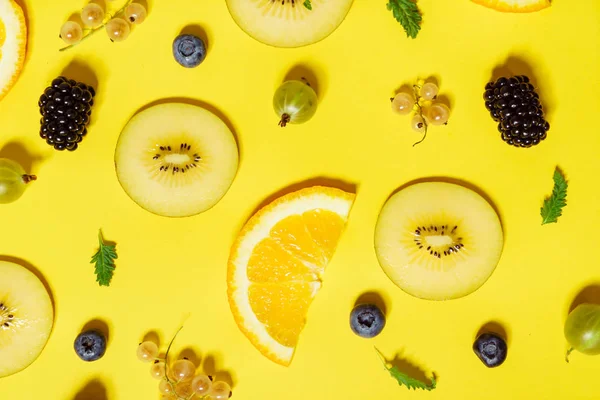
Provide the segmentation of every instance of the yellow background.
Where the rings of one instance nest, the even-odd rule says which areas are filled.
[[[0,155],[30,164],[39,178],[18,202],[1,206],[0,254],[25,260],[44,274],[55,298],[56,324],[45,351],[28,370],[0,380],[0,399],[155,399],[158,386],[135,356],[136,346],[148,331],[156,331],[164,344],[188,316],[174,351],[190,347],[200,355],[209,371],[234,380],[234,399],[562,399],[600,399],[597,379],[600,359],[573,353],[570,365],[564,362],[563,323],[572,301],[582,289],[600,281],[597,234],[600,223],[598,176],[600,164],[598,49],[600,5],[597,0],[556,0],[550,10],[524,15],[502,14],[462,0],[420,0],[425,22],[417,39],[410,41],[385,7],[386,0],[356,0],[343,25],[324,42],[298,49],[274,49],[252,40],[234,24],[223,0],[152,0],[148,19],[124,43],[111,43],[102,32],[67,52],[60,53],[59,27],[84,1],[26,0],[30,33],[27,63],[17,85],[0,104]],[[242,224],[264,199],[287,186],[317,177],[328,177],[357,185],[357,197],[346,232],[325,277],[324,286],[313,304],[292,366],[283,368],[262,357],[236,327],[227,304],[225,276],[229,247]],[[499,209],[505,232],[505,250],[495,273],[479,291],[461,300],[428,303],[408,296],[390,282],[379,267],[373,249],[373,231],[380,208],[392,191],[411,180],[436,176],[465,180],[485,192]],[[222,202],[206,213],[185,220],[157,217],[136,206],[121,189],[114,173],[113,152],[121,128],[136,111],[152,101],[180,96],[201,101],[220,111],[234,129],[240,143],[241,162],[237,178]],[[483,104],[482,91],[495,68],[508,62],[514,73],[532,73],[552,125],[547,140],[532,149],[514,149],[503,143]],[[75,79],[98,78],[98,93],[89,134],[75,153],[56,153],[40,139],[37,101],[44,88],[66,68]],[[388,99],[399,86],[434,75],[453,109],[448,127],[432,128],[428,140],[413,149],[418,136],[409,129],[409,118],[391,113]],[[274,89],[296,65],[304,65],[316,74],[321,103],[315,117],[306,124],[279,129],[271,104]],[[370,341],[355,336],[348,327],[348,315],[357,297],[367,291],[379,292],[388,306],[388,325],[380,336]],[[434,392],[409,392],[390,379],[374,352],[374,344],[389,358],[398,353],[440,379]],[[476,333],[487,321],[500,321],[509,333],[508,360],[498,369],[486,369],[470,349]],[[208,38],[209,53],[202,66],[187,71],[172,59],[171,42],[187,25],[201,26]],[[97,318],[108,323],[111,343],[103,360],[83,364],[72,349],[72,342],[85,324]],[[552,190],[552,172],[558,164],[569,178],[568,205],[558,224],[541,226],[540,203]],[[119,259],[111,287],[98,287],[89,259],[96,250],[98,229],[117,244]]]

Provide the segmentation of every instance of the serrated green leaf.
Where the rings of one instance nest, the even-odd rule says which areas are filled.
[[[305,0],[303,4],[303,6],[309,10],[312,10],[312,7],[311,0]]]
[[[431,379],[431,384],[427,384],[417,379],[412,378],[405,374],[400,371],[397,367],[393,367],[389,368],[386,366],[391,376],[396,379],[400,386],[404,385],[409,389],[414,389],[412,390],[420,389],[430,391],[436,388],[436,380],[434,375]]]
[[[116,251],[115,245],[108,245],[104,243],[101,232],[98,233],[99,244],[99,250],[92,256],[91,263],[95,264],[95,268],[96,280],[100,286],[109,286],[115,269],[114,260],[118,258]]]
[[[417,379],[412,378],[406,374],[402,372],[395,366],[389,365],[379,350],[375,349],[379,356],[385,368],[390,374],[398,383],[401,386],[406,386],[409,390],[412,389],[414,390],[419,389],[430,391],[436,388],[437,383],[436,380],[435,375],[432,375],[430,385]]]
[[[548,198],[544,200],[543,206],[541,209],[542,225],[550,223],[557,223],[559,218],[562,214],[562,209],[567,205],[566,200],[568,184],[560,170],[556,167],[553,177],[554,185],[552,195]]]
[[[391,11],[394,17],[403,27],[407,35],[407,37],[416,38],[421,28],[422,17],[417,5],[413,0],[389,0],[386,6],[387,9]]]

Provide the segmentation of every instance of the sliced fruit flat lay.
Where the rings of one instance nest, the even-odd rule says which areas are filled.
[[[242,30],[252,37],[261,42],[268,45],[287,48],[305,46],[319,41],[327,37],[342,23],[353,3],[353,0],[322,1],[313,1],[310,9],[302,4],[301,0],[258,1],[238,0],[227,0],[227,5],[232,17]]]
[[[322,187],[313,187],[284,195],[259,211],[245,224],[232,248],[228,266],[228,298],[234,318],[242,331],[259,351],[274,362],[284,365],[290,365],[311,302],[321,287],[325,269],[334,253],[343,231],[355,196],[337,189]]]
[[[481,287],[494,271],[499,260],[503,246],[503,234],[499,217],[489,203],[477,193],[460,185],[442,182],[416,183],[399,191],[388,200],[380,213],[375,232],[375,248],[379,262],[390,279],[407,293],[420,298],[432,300],[447,300],[466,296]]]
[[[24,15],[20,6],[13,0],[0,0],[0,101],[4,97],[16,82],[23,66],[25,60],[27,41],[27,27]]]
[[[54,318],[54,313],[51,298],[44,285],[33,273],[21,266],[10,262],[0,261],[0,378],[19,372],[35,361],[44,348],[52,330]]]
[[[0,399],[114,400],[129,399],[192,400],[345,400],[374,399],[598,400],[597,372],[600,359],[600,271],[595,255],[600,214],[598,204],[600,72],[600,1],[534,0],[179,0],[175,2],[147,0],[0,0],[0,227]]]
[[[550,7],[552,1],[548,0],[471,0],[473,2],[498,11],[504,12],[521,13],[534,12]]]
[[[214,206],[225,194],[232,183],[237,171],[238,163],[238,151],[234,136],[225,123],[212,113],[200,107],[188,104],[167,103],[150,107],[134,116],[121,132],[115,152],[115,163],[118,179],[126,193],[141,207],[155,214],[171,217],[183,217],[200,213]]]

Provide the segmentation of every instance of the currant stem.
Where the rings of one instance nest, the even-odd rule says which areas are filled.
[[[105,27],[107,23],[111,20],[116,16],[124,12],[127,6],[133,2],[133,0],[127,0],[124,6],[112,15],[107,14],[109,18],[105,19],[106,21],[99,26],[90,30],[89,33],[82,37],[82,38],[79,42],[72,44],[58,50],[61,52],[65,51],[77,45],[85,40],[94,34],[99,30]]]
[[[427,123],[423,114],[421,104],[420,106],[419,102],[421,98],[418,93],[418,91],[421,87],[417,85],[413,85],[413,88],[416,101],[415,103],[418,109],[419,116],[423,119],[423,123],[425,128],[424,134],[421,140],[413,144],[413,147],[421,143],[426,139],[428,127]]]
[[[27,184],[33,181],[37,180],[37,176],[35,175],[22,175],[23,182],[26,184]]]
[[[566,354],[565,359],[566,362],[569,363],[569,356],[574,350],[574,348],[572,347],[570,348],[569,348]]]

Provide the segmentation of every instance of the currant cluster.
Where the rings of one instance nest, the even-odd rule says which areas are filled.
[[[495,81],[488,82],[485,88],[484,97],[486,107],[492,117],[498,124],[498,130],[503,141],[512,146],[527,148],[537,145],[547,137],[547,132],[550,127],[549,123],[545,120],[543,111],[538,94],[526,75],[509,77],[501,77]]]
[[[87,125],[89,124],[95,91],[91,86],[62,76],[53,80],[51,84],[40,97],[38,104],[42,117],[41,122],[40,137],[46,140],[47,144],[60,151],[65,150],[74,151],[87,133]]]
[[[147,11],[144,5],[138,2],[129,0],[124,7],[119,10],[112,16],[106,14],[104,9],[100,4],[93,2],[88,3],[82,10],[80,15],[83,26],[79,23],[74,21],[66,21],[61,28],[60,36],[63,41],[70,46],[74,45],[103,27],[104,27],[109,38],[113,41],[117,42],[125,40],[129,37],[131,30],[130,24],[138,25],[144,22],[147,16]]]
[[[413,93],[404,92],[399,92],[391,100],[392,110],[401,115],[407,115],[413,112],[413,116],[411,121],[411,125],[414,131],[424,134],[423,139],[415,144],[415,145],[423,141],[427,132],[428,125],[442,125],[447,124],[451,110],[444,104],[436,100],[439,90],[438,86],[434,83],[421,80],[415,85],[413,85]]]
[[[232,394],[231,387],[227,382],[221,381],[214,381],[212,377],[202,373],[196,373],[197,366],[188,359],[183,358],[168,364],[168,351],[164,358],[158,358],[159,354],[159,350],[157,344],[151,341],[144,341],[138,347],[137,352],[137,356],[140,361],[152,363],[150,370],[150,375],[159,381],[158,389],[161,396],[161,400],[180,400],[199,399],[214,400],[225,400],[230,398]]]

